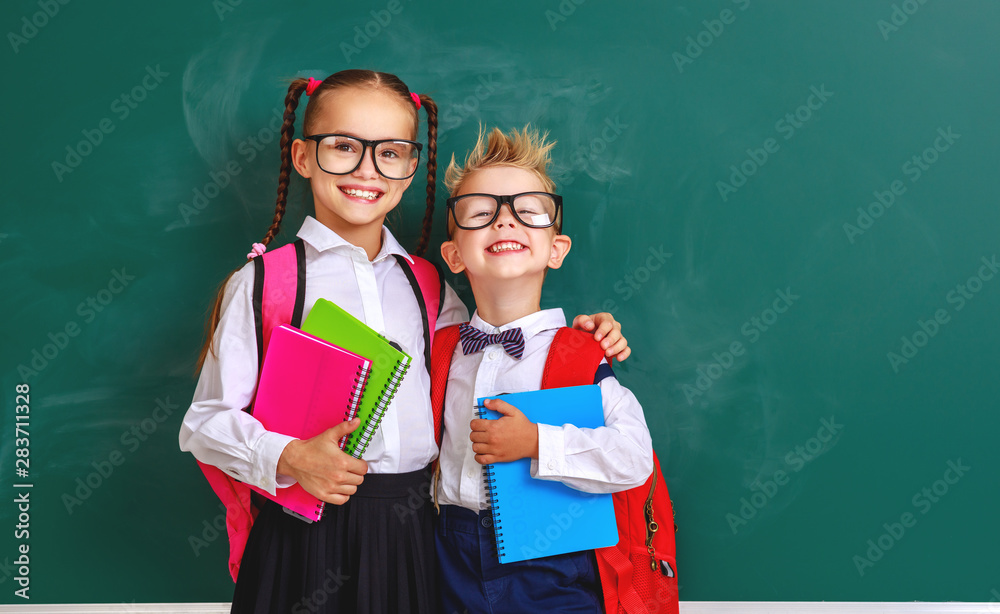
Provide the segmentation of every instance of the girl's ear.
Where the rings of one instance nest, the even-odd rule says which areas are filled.
[[[291,157],[293,165],[296,170],[302,177],[307,179],[312,176],[307,164],[307,157],[309,153],[310,146],[307,141],[300,139],[296,139],[292,141],[291,150]]]
[[[442,258],[449,268],[451,272],[456,274],[465,270],[465,266],[463,262],[458,248],[454,241],[450,240],[441,244],[441,252]]]
[[[558,234],[553,239],[553,244],[551,250],[551,255],[548,264],[549,269],[556,269],[560,268],[566,256],[569,252],[571,248],[571,241],[570,236]]]

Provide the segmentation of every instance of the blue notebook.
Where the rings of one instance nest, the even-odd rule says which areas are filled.
[[[486,465],[484,477],[491,506],[500,562],[507,563],[616,545],[619,539],[612,495],[584,493],[556,481],[535,479],[530,476],[530,458],[516,461]],[[477,412],[481,418],[496,419],[501,415],[482,406],[486,398],[500,398],[518,408],[534,423],[561,426],[569,423],[581,428],[596,428],[605,426],[600,390],[596,384],[507,394],[478,399]]]

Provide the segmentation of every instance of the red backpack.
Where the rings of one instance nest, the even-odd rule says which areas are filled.
[[[679,614],[676,569],[674,523],[672,503],[654,451],[654,472],[644,485],[613,494],[620,542],[615,546],[595,550],[605,604],[605,611],[609,613],[652,613]],[[612,373],[597,373],[604,358],[604,351],[590,334],[565,327],[558,331],[551,345],[542,376],[542,389],[591,384]],[[449,368],[459,339],[458,326],[451,326],[437,332],[431,360],[432,388],[432,403],[436,436],[439,446],[443,435],[443,411]]]
[[[254,258],[255,276],[253,294],[253,305],[257,343],[258,370],[262,365],[273,327],[283,324],[300,327],[304,308],[306,271],[304,243],[299,239],[292,243]],[[230,545],[229,570],[235,582],[249,534],[258,511],[252,502],[250,488],[216,467],[199,462],[198,464],[216,494],[226,506],[226,522]],[[430,354],[437,319],[443,300],[444,285],[438,268],[422,258],[411,256],[413,263],[401,256],[395,255],[413,290],[421,311],[424,326],[425,364],[430,368]],[[253,400],[244,411],[252,413]]]

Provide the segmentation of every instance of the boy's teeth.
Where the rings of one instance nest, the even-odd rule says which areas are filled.
[[[378,197],[379,193],[378,192],[348,188],[343,190],[346,193],[352,196],[363,198],[369,200],[373,200]]]
[[[490,252],[493,253],[504,251],[512,251],[522,249],[525,247],[519,243],[515,242],[502,242],[493,245],[489,249]]]

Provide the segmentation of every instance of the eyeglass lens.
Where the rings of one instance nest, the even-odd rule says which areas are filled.
[[[359,165],[367,148],[365,144],[358,140],[347,136],[334,135],[323,138],[317,145],[317,159],[320,166],[324,171],[335,174],[345,174],[353,172]],[[374,149],[375,168],[385,177],[391,179],[405,179],[414,174],[419,160],[419,149],[411,143],[404,141],[386,141],[377,144]]]
[[[556,214],[556,202],[551,196],[543,194],[522,194],[513,198],[512,207],[515,216],[522,225],[541,228],[551,226],[555,220]],[[482,228],[489,225],[497,214],[499,205],[496,199],[487,196],[470,195],[456,199],[454,211],[459,226],[471,229]]]

